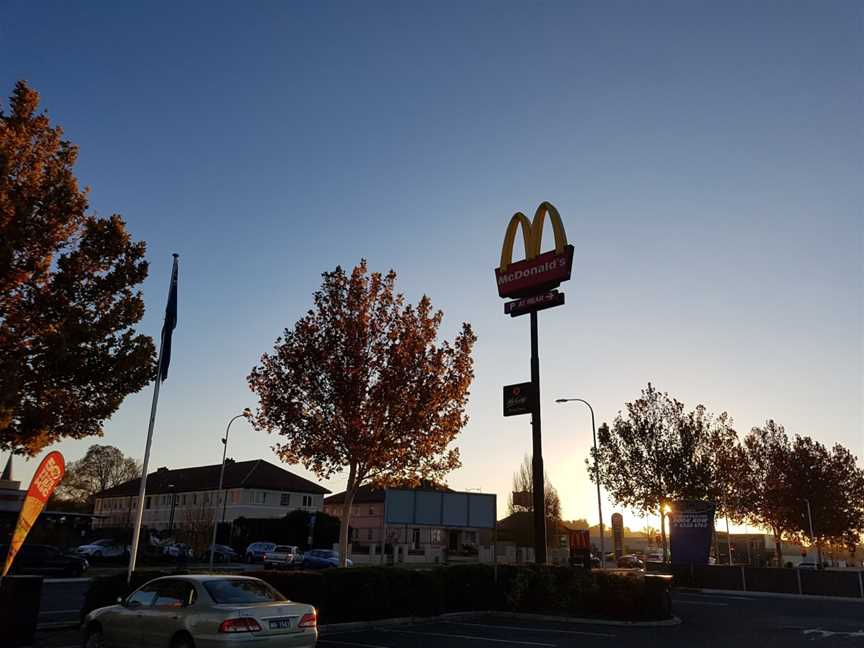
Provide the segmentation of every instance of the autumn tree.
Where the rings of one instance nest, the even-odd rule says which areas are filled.
[[[115,412],[125,397],[146,385],[153,375],[154,347],[152,340],[133,329],[144,314],[144,302],[137,287],[148,274],[144,243],[132,241],[120,216],[100,218],[88,213],[87,190],[80,190],[73,172],[78,148],[62,138],[62,128],[51,125],[47,115],[38,111],[39,95],[24,82],[18,82],[12,94],[8,113],[0,112],[0,449],[32,456],[63,437],[80,438],[101,434],[103,422]]]
[[[618,414],[611,428],[604,424],[598,431],[598,454],[601,483],[615,503],[645,514],[660,515],[664,562],[668,555],[665,523],[666,507],[670,501],[681,499],[705,499],[711,492],[715,466],[711,450],[712,431],[719,425],[726,425],[727,418],[725,414],[716,420],[701,405],[687,413],[682,403],[657,390],[650,382],[639,399],[625,404],[625,411]],[[594,450],[586,462],[591,480],[595,479]]]
[[[342,565],[346,561],[351,508],[356,492],[365,484],[385,485],[402,480],[438,479],[459,465],[458,451],[448,447],[468,420],[465,411],[473,374],[472,350],[476,337],[467,322],[452,342],[437,342],[443,312],[434,310],[428,297],[423,296],[416,306],[407,304],[403,295],[395,293],[396,272],[369,274],[365,259],[349,274],[340,267],[323,274],[322,287],[314,294],[314,307],[277,341],[272,353],[264,354],[247,379],[260,401],[253,421],[256,427],[283,437],[274,449],[287,464],[300,463],[324,480],[347,470],[346,494],[341,515],[340,542]]]
[[[63,479],[57,489],[56,494],[59,500],[78,502],[91,502],[94,495],[107,489],[137,478],[141,477],[141,467],[134,459],[126,456],[116,447],[108,445],[91,445],[83,457],[68,464]]]
[[[518,470],[513,476],[512,492],[528,493],[529,497],[527,504],[516,504],[511,493],[508,500],[508,515],[517,512],[533,512],[533,500],[531,496],[533,492],[533,461],[526,455]],[[556,489],[551,483],[548,476],[544,470],[544,518],[558,521],[561,517],[561,508],[560,499]]]
[[[738,474],[737,488],[740,495],[738,503],[739,512],[748,523],[770,529],[774,536],[776,557],[778,565],[782,564],[781,539],[789,529],[790,512],[801,505],[791,500],[791,490],[789,486],[791,445],[783,427],[769,419],[763,427],[755,427],[743,438],[743,468]]]

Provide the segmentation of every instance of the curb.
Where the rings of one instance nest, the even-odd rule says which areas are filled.
[[[675,616],[669,619],[653,621],[624,621],[560,616],[539,614],[493,611],[467,611],[446,613],[431,617],[405,617],[333,624],[318,625],[319,635],[335,634],[393,626],[440,622],[456,621],[464,619],[472,619],[483,616],[518,620],[551,621],[573,624],[630,627],[665,627],[681,625],[681,619]]]
[[[854,597],[819,595],[788,593],[754,591],[750,590],[734,590],[712,589],[690,588],[674,588],[672,592],[691,593],[698,593],[716,595],[722,595],[728,597],[753,598],[776,598],[798,600],[814,600],[844,602],[864,603],[864,598]]]

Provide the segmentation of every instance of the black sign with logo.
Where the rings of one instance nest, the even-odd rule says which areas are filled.
[[[565,303],[565,295],[557,290],[553,290],[540,293],[514,301],[508,302],[504,304],[504,312],[512,317],[515,317],[537,311],[561,305]]]
[[[531,382],[527,382],[513,385],[504,386],[503,393],[503,414],[505,417],[532,413],[536,399],[536,395]]]

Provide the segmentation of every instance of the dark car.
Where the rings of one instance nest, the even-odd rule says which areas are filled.
[[[82,575],[89,567],[88,561],[80,556],[64,552],[52,546],[35,544],[25,544],[21,548],[15,558],[11,571],[16,574],[25,575],[60,576],[77,577]],[[0,545],[0,556],[6,557],[7,545]]]
[[[316,549],[307,552],[303,555],[302,566],[306,569],[320,569],[339,566],[339,553],[333,550],[321,549]],[[350,559],[346,563],[349,568],[354,564]]]
[[[618,559],[617,564],[618,568],[633,569],[644,569],[644,563],[638,556],[634,555],[625,555]]]

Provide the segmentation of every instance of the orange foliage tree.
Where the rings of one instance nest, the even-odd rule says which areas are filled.
[[[62,138],[62,129],[51,125],[47,115],[38,112],[39,94],[20,81],[11,96],[9,114],[0,111],[0,449],[31,455],[64,437],[79,438],[101,434],[103,421],[112,415],[126,396],[144,387],[155,372],[153,339],[136,333],[133,327],[145,313],[143,299],[135,287],[147,277],[144,242],[132,242],[121,217],[100,218],[87,214],[87,194],[78,187],[73,171],[78,148]]]
[[[324,480],[347,469],[347,482],[340,529],[340,560],[346,564],[351,505],[359,488],[369,482],[380,486],[440,477],[460,465],[458,450],[448,447],[467,422],[466,407],[473,374],[472,348],[477,338],[467,322],[452,342],[436,343],[443,312],[433,310],[429,297],[423,296],[416,306],[407,304],[402,294],[394,294],[396,274],[368,273],[365,259],[348,275],[341,267],[323,274],[322,287],[314,294],[314,307],[278,340],[272,353],[264,355],[247,379],[260,401],[254,420],[256,428],[278,433],[285,439],[274,448],[286,463],[300,463]]]

